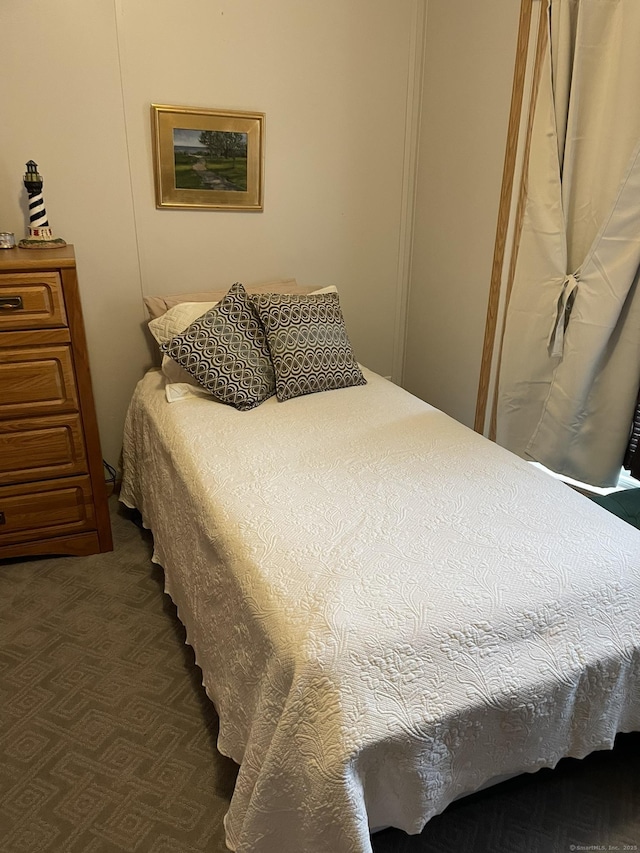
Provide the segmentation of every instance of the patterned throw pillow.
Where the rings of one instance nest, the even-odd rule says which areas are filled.
[[[251,301],[241,283],[235,283],[221,301],[182,332],[160,346],[161,351],[185,368],[193,377],[217,399],[243,411],[253,408],[275,393],[275,378],[265,333]]]
[[[315,392],[367,384],[365,379],[354,357],[345,327],[337,293],[302,295],[276,294],[253,295],[252,298],[265,329],[275,372],[277,397],[280,401]]]

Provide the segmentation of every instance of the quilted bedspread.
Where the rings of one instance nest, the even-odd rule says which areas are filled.
[[[563,756],[579,757],[612,745],[616,732],[640,729],[640,532],[601,507],[368,370],[368,385],[310,395],[279,404],[274,397],[248,413],[200,397],[167,404],[162,375],[154,370],[138,384],[129,412],[125,433],[123,502],[139,509],[154,535],[155,554],[220,718],[219,749],[241,766],[225,823],[228,847],[241,853],[352,853],[371,850],[369,829],[389,824],[415,834],[451,801],[500,777],[555,764]]]

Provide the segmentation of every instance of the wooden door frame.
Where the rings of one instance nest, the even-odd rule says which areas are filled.
[[[547,2],[540,2],[540,18],[538,24],[531,93],[525,134],[522,179],[518,194],[518,201],[514,220],[511,224],[514,187],[522,121],[522,114],[531,40],[532,13],[534,0],[521,0],[511,101],[493,258],[474,425],[475,432],[485,433],[487,413],[496,347],[498,343],[498,372],[502,351],[503,326],[499,342],[497,333],[509,228],[512,224],[513,243],[509,260],[509,268],[504,297],[503,314],[507,309],[512,287],[526,199],[526,166],[530,149],[533,115],[531,107],[535,102],[540,76],[540,70],[546,44],[547,28],[544,24],[548,9]],[[497,393],[493,392],[489,437],[495,439]]]

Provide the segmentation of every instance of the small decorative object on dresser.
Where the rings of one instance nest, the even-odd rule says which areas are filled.
[[[0,559],[44,554],[83,555],[113,550],[103,469],[73,249],[72,245],[43,252],[20,248],[0,254]]]
[[[65,246],[67,242],[60,238],[54,238],[49,224],[42,193],[43,185],[43,178],[38,172],[38,165],[31,159],[26,165],[27,170],[24,175],[23,182],[29,198],[29,211],[30,223],[28,237],[20,241],[19,247],[40,249],[59,248]]]

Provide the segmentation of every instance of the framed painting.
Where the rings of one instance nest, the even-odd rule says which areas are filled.
[[[155,176],[156,206],[160,208],[200,208],[226,210],[261,211],[263,206],[264,134],[265,114],[223,110],[214,110],[151,104]]]

